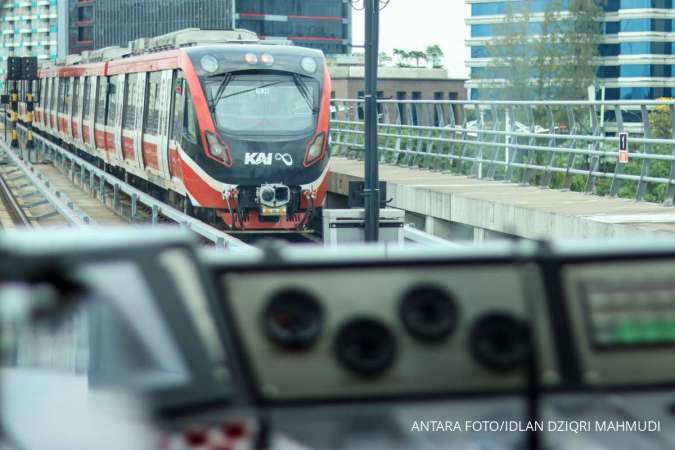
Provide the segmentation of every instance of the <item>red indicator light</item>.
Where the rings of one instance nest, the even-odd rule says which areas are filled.
[[[226,436],[231,439],[238,439],[245,435],[246,427],[244,423],[231,423],[223,425],[223,430]]]
[[[184,432],[184,437],[185,441],[188,445],[193,447],[197,446],[201,446],[206,444],[208,436],[208,430],[205,428],[196,427],[188,429]]]

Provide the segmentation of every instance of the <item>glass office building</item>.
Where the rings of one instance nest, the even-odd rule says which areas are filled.
[[[261,38],[283,38],[291,40],[297,45],[321,49],[327,54],[348,54],[351,34],[351,4],[344,0],[236,0],[236,22],[238,27],[255,31]]]
[[[7,57],[12,56],[35,56],[40,60],[55,60],[58,56],[57,48],[58,38],[58,0],[9,0],[2,2],[0,13],[0,87],[4,92],[4,83]]]
[[[606,100],[641,100],[675,96],[675,59],[673,52],[675,37],[673,33],[675,18],[674,0],[605,0],[601,44],[599,48],[599,86],[604,88]],[[468,42],[471,52],[469,63],[471,78],[466,84],[472,99],[486,99],[495,96],[488,86],[495,84],[495,74],[490,68],[490,58],[485,44],[495,37],[496,25],[503,22],[508,6],[513,0],[492,1],[478,0],[467,0],[471,7],[471,19],[466,19],[471,31]],[[545,0],[533,0],[529,2],[531,14],[528,33],[535,36],[541,32],[545,12],[549,2]],[[570,0],[563,0],[561,14],[563,18]]]
[[[184,28],[193,27],[205,29],[244,28],[255,32],[262,38],[277,38],[290,39],[297,45],[321,49],[327,54],[342,54],[349,53],[351,30],[351,4],[344,0],[69,0],[68,18],[69,54],[115,45],[126,46],[128,41],[143,37],[155,36]]]

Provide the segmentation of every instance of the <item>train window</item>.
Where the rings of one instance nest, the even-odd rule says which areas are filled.
[[[184,132],[184,138],[196,144],[197,140],[197,129],[196,116],[195,111],[190,92],[188,89],[187,94],[187,100],[186,104],[187,112],[185,115]]]
[[[56,113],[57,109],[56,105],[56,101],[59,88],[58,78],[55,77],[51,79],[51,88],[50,90],[51,92],[50,109],[52,113]]]
[[[184,79],[181,71],[177,71],[173,91],[174,101],[173,118],[172,123],[171,138],[176,141],[180,141],[180,137],[183,132],[183,128],[184,104],[185,100],[184,91]]]
[[[72,117],[79,117],[80,110],[79,105],[79,95],[81,80],[81,78],[74,78],[73,91],[72,100],[73,104],[72,109]]]
[[[110,77],[109,83],[108,96],[108,114],[107,118],[106,125],[117,125],[117,97],[118,99],[117,89],[119,85],[117,76],[112,76],[114,77]]]
[[[97,77],[98,89],[98,93],[96,109],[96,122],[100,124],[105,124],[106,110],[107,86],[107,77]]]
[[[57,111],[60,115],[65,112],[65,91],[68,80],[69,79],[63,78],[59,80],[58,87],[58,92]]]
[[[63,114],[69,114],[71,110],[72,100],[73,85],[75,80],[74,78],[66,78],[66,84],[64,88],[64,97]]]
[[[138,98],[140,93],[140,74],[135,73],[127,76],[127,87],[125,91],[124,105],[123,126],[124,129],[133,130],[135,127],[137,111],[139,110],[139,102]]]
[[[159,93],[161,81],[161,72],[152,72],[148,74],[148,82],[146,92],[147,92],[146,97],[146,113],[144,119],[144,133],[154,135],[158,135],[159,119],[159,103],[160,97]]]
[[[49,97],[49,93],[50,79],[45,77],[44,82],[44,86],[43,97],[42,106],[44,109],[48,109],[49,101],[48,103]]]
[[[84,77],[83,100],[83,116],[86,120],[90,118],[91,90],[91,81],[92,81],[90,77]]]

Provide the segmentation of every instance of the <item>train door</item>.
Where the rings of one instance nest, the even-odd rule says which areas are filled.
[[[171,128],[169,138],[169,169],[172,180],[182,180],[182,171],[180,155],[181,150],[181,137],[183,133],[183,128],[185,104],[185,82],[182,71],[178,70],[174,74],[173,90],[172,113]]]
[[[92,93],[92,86],[95,86],[96,78],[94,77],[83,77],[84,82],[82,98],[82,140],[88,150],[93,153],[95,150],[93,132],[94,134],[93,119],[93,112],[95,109],[95,97]]]
[[[110,77],[110,81],[108,105],[108,115],[106,125],[107,132],[106,136],[107,142],[107,147],[114,159],[118,160],[119,164],[123,164],[124,157],[122,150],[122,122],[121,118],[122,114],[123,98],[125,82],[125,75],[117,75]]]
[[[160,147],[160,126],[159,121],[160,111],[160,99],[161,95],[160,90],[162,78],[162,72],[151,72],[147,74],[145,92],[145,108],[143,116],[142,157],[143,165],[147,171],[157,175],[161,174],[158,154]]]
[[[58,97],[57,102],[57,130],[62,138],[66,139],[68,135],[67,130],[67,114],[68,110],[66,100],[69,83],[69,78],[60,78],[59,81]]]
[[[73,99],[74,85],[77,78],[69,77],[66,84],[64,92],[64,130],[66,141],[71,143],[73,142],[72,123],[72,115]]]
[[[52,92],[54,87],[52,78],[47,78],[46,84],[47,88],[45,94],[45,103],[44,116],[43,121],[45,125],[45,130],[48,131],[51,126],[51,102]]]
[[[97,153],[107,162],[109,161],[106,149],[106,135],[105,128],[107,109],[107,98],[108,86],[107,77],[96,77],[95,90],[95,97],[96,101],[95,120],[94,127],[95,145]]]
[[[143,157],[143,120],[145,113],[145,94],[147,83],[147,72],[142,72],[137,74],[136,85],[136,93],[133,100],[135,104],[136,110],[135,121],[133,125],[134,153],[134,159],[137,165],[141,170],[145,169]]]
[[[81,139],[81,120],[80,116],[81,112],[81,107],[80,103],[81,95],[81,77],[73,77],[72,97],[71,118],[71,131],[73,139],[73,142],[79,144]]]
[[[136,73],[126,75],[126,86],[124,92],[122,126],[122,152],[125,164],[134,166],[138,166],[136,155],[136,128],[137,116],[139,113],[138,103],[143,104],[138,99],[138,88],[140,75]]]
[[[58,103],[57,105],[59,90],[59,86],[61,85],[61,81],[59,77],[54,77],[52,81],[52,92],[50,118],[51,116],[51,128],[54,134],[58,135]]]
[[[158,161],[161,174],[163,178],[170,180],[171,176],[169,168],[169,133],[171,117],[171,106],[173,90],[173,70],[166,70],[162,72],[159,101],[160,105],[159,114],[159,135],[160,139],[158,151]]]

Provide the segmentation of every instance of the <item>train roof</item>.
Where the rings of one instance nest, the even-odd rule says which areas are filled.
[[[232,51],[238,51],[265,52],[277,55],[299,56],[310,55],[323,59],[322,51],[292,45],[290,40],[260,40],[255,33],[244,29],[222,30],[202,30],[195,27],[151,38],[143,38],[130,42],[129,47],[111,47],[85,52],[81,55],[69,55],[54,62],[47,62],[40,65],[40,74],[48,76],[102,76],[127,72],[129,65],[143,65],[145,70],[160,70],[174,67],[180,54],[179,50],[185,51],[192,60],[207,54],[216,55]]]

